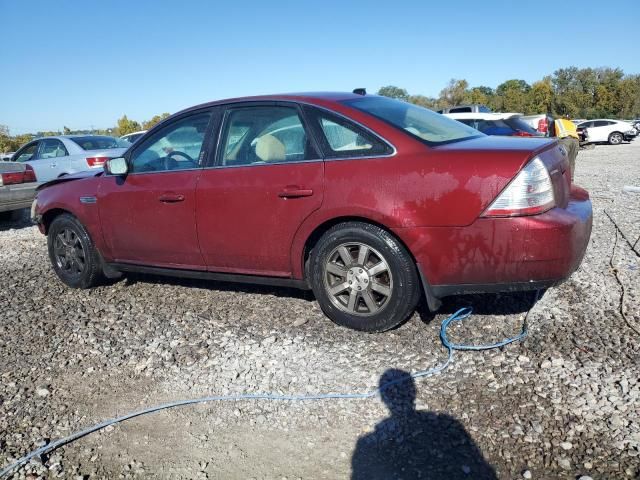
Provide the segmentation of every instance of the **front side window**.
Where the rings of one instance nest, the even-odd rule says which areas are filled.
[[[211,113],[207,112],[193,115],[182,119],[168,125],[151,137],[145,140],[139,147],[135,149],[130,159],[130,167],[132,172],[139,173],[189,169],[196,168],[200,165],[200,158]]]
[[[43,139],[40,153],[39,158],[43,159],[61,157],[67,156],[68,152],[60,140],[54,139]]]
[[[227,166],[286,162],[308,160],[318,158],[306,132],[296,108],[279,106],[254,106],[230,109],[227,113],[221,141],[221,164]]]
[[[454,142],[482,136],[480,132],[459,122],[436,113],[428,109],[405,102],[389,98],[377,96],[366,96],[360,98],[345,100],[344,104],[378,118],[402,130],[427,144],[432,146]]]
[[[25,146],[22,150],[18,151],[14,158],[14,161],[19,162],[25,162],[34,159],[35,155],[37,151],[38,143],[34,142],[35,143]]]

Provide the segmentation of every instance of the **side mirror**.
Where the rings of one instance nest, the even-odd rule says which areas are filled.
[[[104,169],[107,174],[114,175],[126,175],[128,172],[128,165],[126,159],[122,157],[113,158],[106,161],[104,165]]]

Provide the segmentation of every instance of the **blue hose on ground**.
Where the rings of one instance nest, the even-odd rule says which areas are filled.
[[[368,399],[380,394],[380,392],[393,385],[404,382],[410,379],[432,376],[441,372],[451,364],[455,350],[466,351],[470,350],[477,351],[499,348],[514,342],[522,340],[527,334],[527,322],[528,312],[524,321],[522,330],[519,335],[493,344],[481,345],[474,345],[456,344],[449,341],[447,335],[447,330],[451,323],[457,321],[461,322],[472,314],[472,308],[462,308],[442,321],[440,332],[440,338],[444,346],[448,351],[447,360],[442,364],[430,369],[418,371],[408,376],[387,383],[372,391],[363,393],[333,393],[310,395],[279,395],[264,393],[214,396],[176,401],[141,410],[102,422],[48,444],[33,451],[4,468],[0,473],[0,477],[7,475],[13,470],[25,464],[33,458],[49,452],[89,434],[111,425],[143,415],[166,409],[195,404],[219,401],[261,400],[288,401],[311,401],[331,399]]]

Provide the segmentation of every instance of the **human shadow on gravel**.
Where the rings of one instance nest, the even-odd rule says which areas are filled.
[[[519,314],[529,311],[536,301],[536,291],[526,291],[524,292],[514,292],[490,294],[480,294],[462,295],[446,297],[442,300],[442,305],[437,312],[431,312],[426,305],[426,301],[422,301],[418,306],[417,311],[421,320],[425,323],[429,323],[435,318],[436,314],[451,314],[462,308],[469,307],[473,309],[474,314],[483,315],[508,315]],[[540,292],[541,299],[546,290]]]
[[[454,418],[446,414],[427,411],[417,411],[415,407],[416,389],[414,381],[406,371],[395,369],[389,369],[380,377],[381,397],[390,412],[390,417],[377,424],[373,432],[358,439],[352,458],[352,480],[399,479],[410,479],[425,478],[438,480],[475,479],[497,479],[495,470],[484,458],[480,450],[462,424]]]

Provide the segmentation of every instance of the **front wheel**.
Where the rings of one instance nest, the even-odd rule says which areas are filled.
[[[336,324],[357,330],[371,332],[381,332],[399,325],[414,311],[420,296],[419,281],[414,261],[401,243],[387,231],[377,226],[359,222],[346,222],[334,226],[323,235],[312,252],[309,267],[310,282],[316,297],[324,313]]]
[[[611,145],[614,145],[621,144],[623,140],[623,135],[618,132],[614,132],[609,135],[609,136],[608,140]]]
[[[102,268],[99,255],[88,233],[82,224],[73,216],[69,214],[62,214],[54,219],[50,225],[47,239],[49,256],[54,270],[58,277],[68,286],[75,288],[88,288],[96,285],[101,277]]]

